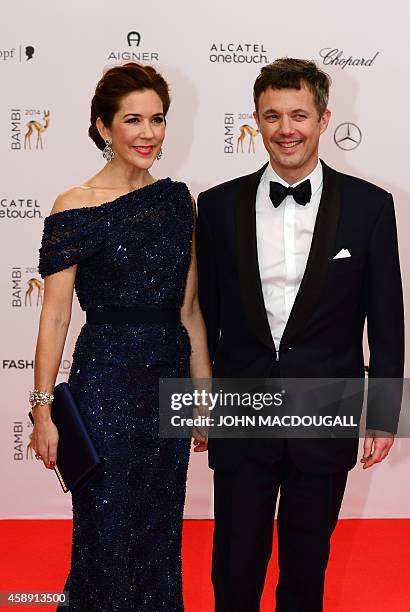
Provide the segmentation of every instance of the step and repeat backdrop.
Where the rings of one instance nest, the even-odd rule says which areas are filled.
[[[63,494],[54,473],[47,470],[26,449],[31,429],[28,413],[28,392],[33,386],[34,351],[44,286],[36,268],[43,224],[57,194],[81,183],[97,172],[105,161],[88,136],[90,102],[96,83],[105,69],[129,59],[156,66],[170,83],[172,99],[163,157],[152,169],[157,179],[167,176],[187,182],[193,195],[217,183],[258,169],[267,158],[253,119],[252,85],[261,67],[282,55],[314,59],[333,79],[330,101],[331,123],[321,142],[321,157],[331,166],[379,184],[394,194],[406,299],[410,275],[410,246],[406,234],[409,223],[409,160],[410,123],[407,117],[410,90],[408,29],[410,4],[394,0],[376,9],[370,0],[361,3],[351,0],[334,6],[325,1],[286,3],[205,0],[147,3],[124,0],[120,4],[73,0],[65,3],[46,0],[36,5],[26,0],[3,2],[0,30],[0,143],[1,153],[0,220],[1,258],[0,281],[1,351],[0,473],[1,485],[0,518],[27,517],[70,517],[71,497]],[[351,473],[342,512],[343,517],[410,517],[410,495],[407,486],[410,463],[410,441],[402,439],[397,441],[388,461],[364,473],[358,466]],[[187,518],[212,517],[212,472],[208,469],[206,455],[193,455],[188,473]],[[59,373],[59,382],[68,378],[75,339],[85,318],[76,303]]]

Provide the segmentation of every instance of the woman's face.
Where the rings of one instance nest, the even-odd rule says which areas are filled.
[[[110,138],[115,156],[125,162],[141,170],[148,170],[152,165],[162,145],[165,135],[165,122],[162,101],[156,92],[152,90],[131,92],[121,100],[120,108],[114,116],[111,126],[107,128],[100,124],[103,138]]]

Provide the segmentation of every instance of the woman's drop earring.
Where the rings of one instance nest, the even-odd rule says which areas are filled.
[[[156,157],[157,160],[160,160],[162,158],[163,154],[163,152],[162,147],[161,147]]]
[[[111,142],[110,139],[105,139],[104,142],[106,146],[105,147],[103,151],[103,158],[108,162],[112,161],[113,158],[115,154],[111,146]]]

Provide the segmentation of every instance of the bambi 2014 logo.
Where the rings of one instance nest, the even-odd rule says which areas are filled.
[[[259,136],[259,131],[254,124],[254,120],[251,113],[224,113],[224,138],[223,151],[227,154],[251,154],[256,152],[255,145],[255,139]]]
[[[11,270],[11,306],[14,308],[26,308],[39,307],[43,304],[44,282],[38,275],[37,269],[33,267],[26,267],[14,266]]]
[[[11,138],[11,150],[29,150],[43,150],[44,146],[45,134],[49,128],[50,124],[50,110],[30,109],[13,108],[10,112]]]

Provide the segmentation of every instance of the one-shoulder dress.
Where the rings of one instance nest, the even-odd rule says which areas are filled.
[[[187,332],[179,320],[166,322],[84,324],[77,339],[68,383],[101,461],[101,465],[84,484],[72,494],[73,514],[73,533],[71,567],[65,588],[69,593],[69,610],[77,612],[178,612],[183,610],[181,564],[181,533],[190,440],[160,438],[158,434],[158,416],[159,377],[189,377],[190,342]],[[46,217],[40,255],[39,272],[43,278],[77,263],[75,289],[82,310],[117,307],[150,307],[160,309],[174,309],[182,306],[192,247],[193,214],[191,197],[185,184],[166,178],[102,205],[62,211]]]

